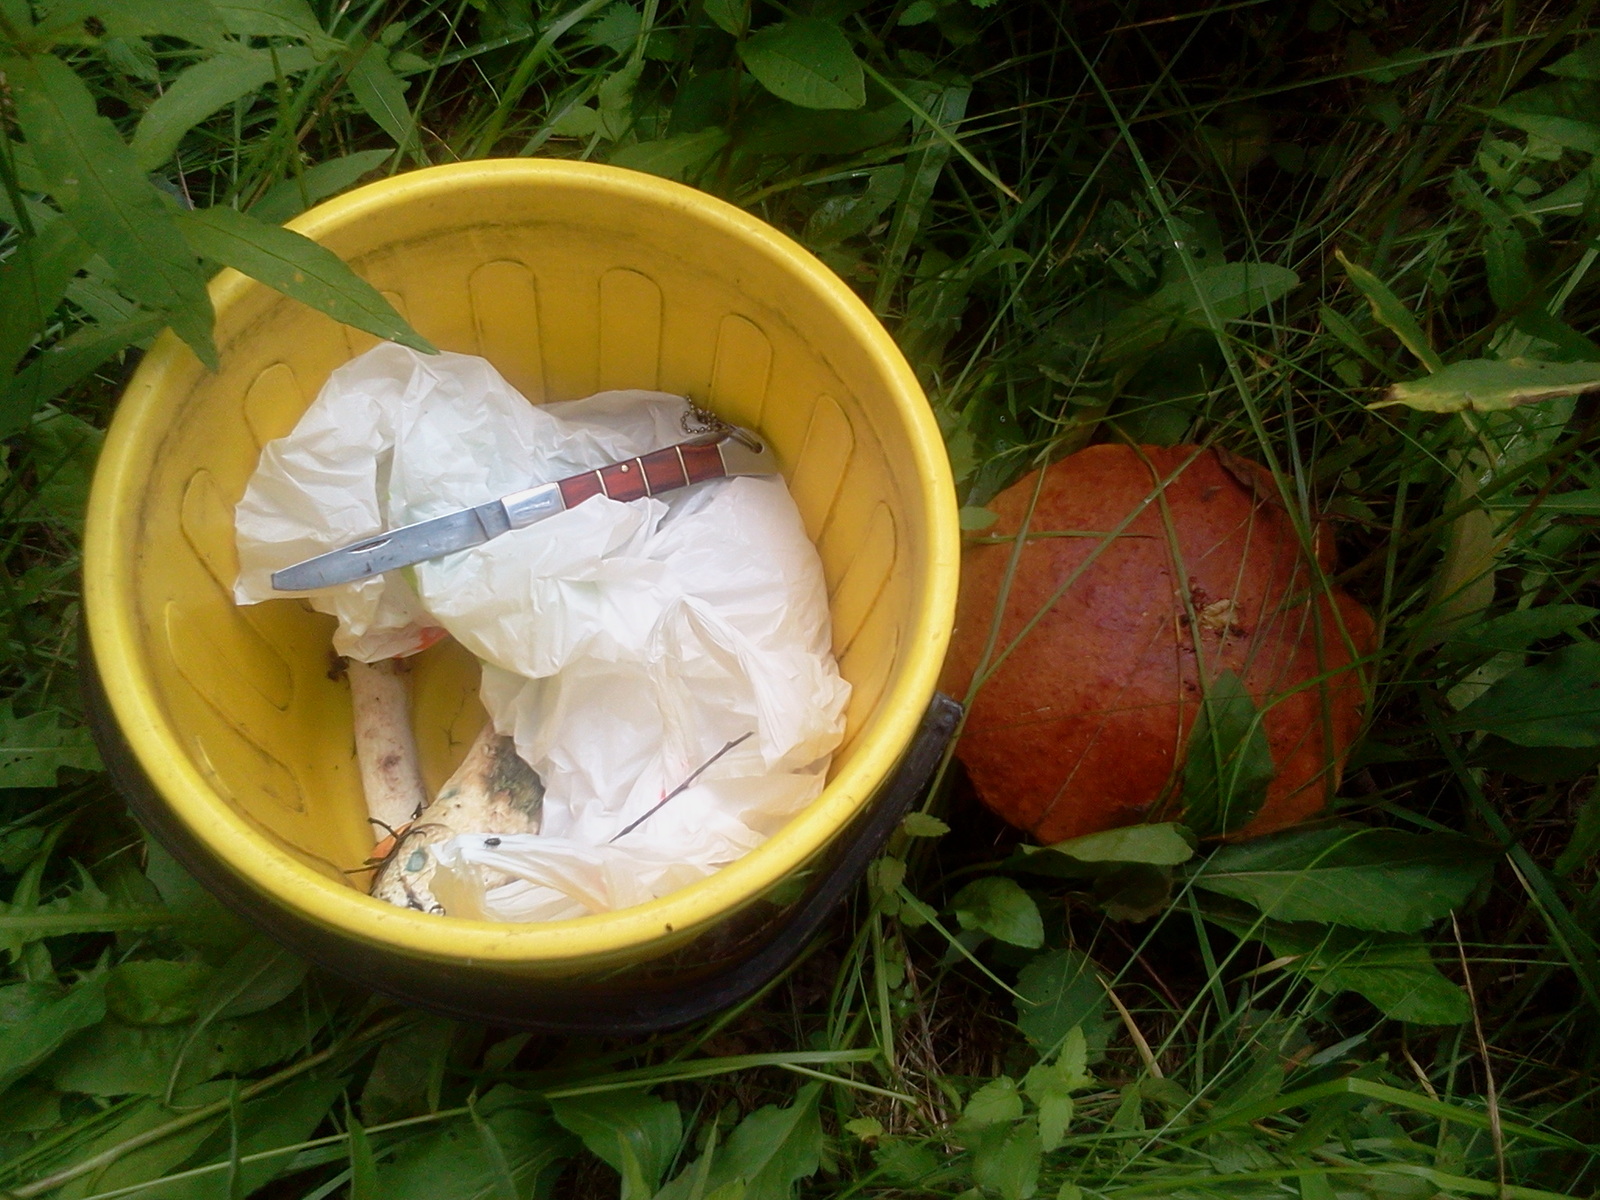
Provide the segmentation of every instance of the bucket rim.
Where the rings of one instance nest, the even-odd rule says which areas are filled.
[[[425,168],[365,185],[312,208],[286,224],[314,240],[444,192],[513,183],[581,189],[673,210],[685,218],[710,224],[770,257],[839,314],[887,380],[908,436],[916,475],[929,497],[919,539],[927,547],[926,584],[913,595],[903,667],[882,696],[848,761],[816,798],[757,848],[701,880],[639,906],[560,921],[522,924],[433,916],[391,906],[309,867],[236,811],[195,766],[142,666],[141,632],[136,626],[137,531],[139,482],[159,440],[170,398],[183,395],[203,366],[170,330],[162,332],[133,374],[110,425],[91,489],[84,541],[84,608],[86,627],[116,720],[136,759],[170,810],[236,877],[265,899],[364,943],[443,963],[596,965],[664,952],[757,899],[810,860],[863,809],[910,743],[934,692],[954,618],[959,557],[958,509],[943,441],[924,393],[896,344],[860,298],[820,261],[781,232],[731,204],[684,185],[624,168],[554,159],[490,159]],[[262,284],[226,269],[209,284],[218,319]]]

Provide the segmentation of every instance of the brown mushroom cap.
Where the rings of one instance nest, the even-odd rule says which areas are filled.
[[[1223,452],[1191,446],[1137,448],[1108,444],[1088,448],[1048,467],[1006,602],[995,654],[1003,653],[1030,621],[1038,620],[985,681],[973,701],[957,751],[985,805],[1046,844],[1141,821],[1176,817],[1181,769],[1204,687],[1226,670],[1238,675],[1260,710],[1276,772],[1259,812],[1236,836],[1252,836],[1281,828],[1321,811],[1337,786],[1342,762],[1360,728],[1366,689],[1353,662],[1372,653],[1376,630],[1366,610],[1313,570],[1271,476],[1260,465]],[[964,697],[987,641],[1014,541],[971,546],[964,559],[961,598],[943,685]],[[995,499],[999,521],[984,534],[1013,539],[1025,518],[1038,481],[1036,472]],[[1331,567],[1332,539],[1319,527],[1311,535],[1322,568]]]

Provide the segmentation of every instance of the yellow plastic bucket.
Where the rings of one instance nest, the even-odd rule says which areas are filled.
[[[292,945],[378,987],[454,1012],[556,1027],[648,1028],[714,1006],[799,948],[795,914],[863,865],[863,850],[886,829],[873,796],[898,780],[900,806],[918,783],[901,764],[929,710],[953,617],[959,557],[956,502],[941,439],[919,386],[892,340],[858,298],[811,255],[757,219],[695,190],[638,173],[577,162],[504,160],[435,167],[369,185],[305,213],[291,226],[341,255],[440,348],[483,355],[535,403],[577,398],[602,389],[636,387],[681,393],[769,439],[825,567],[840,669],[854,687],[846,736],[823,795],[755,851],[698,883],[639,907],[557,923],[516,925],[442,918],[393,907],[366,896],[359,870],[372,844],[355,763],[348,686],[330,673],[331,620],[292,600],[236,608],[233,509],[265,443],[288,432],[330,372],[373,341],[230,269],[211,284],[222,369],[210,374],[170,331],[160,337],[132,378],[109,430],[90,499],[83,570],[92,695],[106,759],[143,820],[211,888]],[[438,787],[481,725],[475,662],[449,644],[417,659],[414,718],[429,784]],[[941,733],[929,726],[912,776],[925,775]],[[593,1016],[609,997],[613,1020]]]

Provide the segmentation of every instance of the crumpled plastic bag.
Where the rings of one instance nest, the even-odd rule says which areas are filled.
[[[830,755],[842,737],[848,689],[830,651],[830,619],[820,563],[780,478],[736,477],[625,504],[601,496],[474,548],[348,585],[301,594],[339,619],[334,648],[366,662],[417,651],[443,626],[483,661],[482,699],[498,732],[509,735],[546,786],[541,833],[500,837],[498,846],[466,833],[437,849],[442,865],[462,876],[452,895],[482,897],[479,915],[502,920],[552,920],[641,903],[702,877],[758,845],[821,791]],[[532,406],[484,360],[455,353],[425,356],[386,342],[338,369],[290,435],[268,444],[236,513],[240,604],[281,597],[270,585],[271,572],[361,538],[683,441],[700,428],[686,399],[659,393],[619,390],[568,403]],[[612,840],[721,750],[746,734],[689,787],[615,844]],[[511,878],[485,890],[478,867]]]

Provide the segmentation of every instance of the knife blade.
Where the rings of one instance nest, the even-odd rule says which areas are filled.
[[[272,588],[285,592],[311,591],[353,582],[484,543],[504,533],[536,523],[600,494],[622,502],[652,496],[726,476],[776,474],[775,460],[764,442],[744,428],[727,426],[670,447],[517,492],[486,503],[368,537],[272,573]]]

